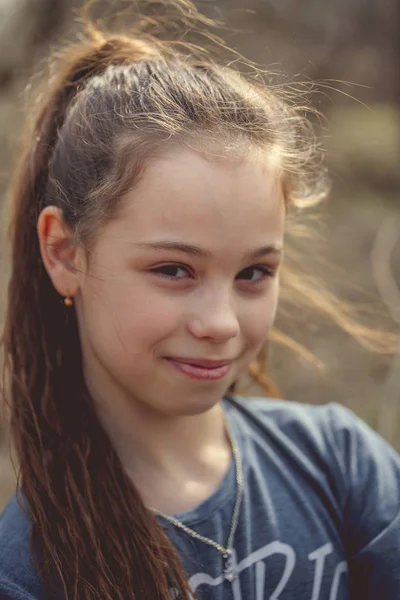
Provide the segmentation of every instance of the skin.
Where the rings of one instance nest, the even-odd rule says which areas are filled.
[[[118,217],[107,223],[97,235],[88,259],[81,247],[72,245],[59,210],[48,206],[39,217],[38,231],[44,264],[59,294],[73,296],[79,324],[86,380],[99,416],[125,467],[147,503],[165,512],[178,512],[192,507],[214,491],[229,467],[231,452],[226,436],[220,400],[228,387],[258,354],[272,327],[278,302],[279,272],[283,242],[285,210],[278,178],[258,159],[207,158],[193,151],[182,148],[149,165],[140,183],[128,194]],[[181,372],[168,358],[231,359],[230,371],[217,381],[199,381]],[[195,246],[205,252],[199,255],[174,248],[154,248],[146,245],[167,242]],[[264,247],[264,254],[254,259],[249,255]]]

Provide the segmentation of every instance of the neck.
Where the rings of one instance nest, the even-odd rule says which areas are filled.
[[[149,467],[160,469],[167,469],[171,463],[191,463],[202,453],[209,448],[226,445],[226,436],[223,412],[221,402],[205,412],[197,415],[183,416],[166,416],[150,410],[146,407],[132,403],[121,406],[117,412],[114,405],[112,413],[103,406],[98,411],[100,419],[125,467],[132,471],[138,463],[145,463]]]
[[[165,416],[140,403],[120,399],[120,402],[113,402],[111,411],[109,402],[96,402],[99,417],[118,454],[126,472],[131,478],[146,504],[162,512],[170,514],[187,510],[198,504],[214,491],[228,470],[232,454],[229,440],[226,433],[224,416],[221,402],[201,414],[185,416]]]

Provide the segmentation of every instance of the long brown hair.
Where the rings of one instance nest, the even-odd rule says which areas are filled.
[[[58,205],[77,242],[90,247],[90,241],[104,220],[112,218],[126,191],[138,180],[146,162],[162,147],[209,137],[227,152],[233,146],[236,153],[252,147],[274,157],[281,170],[287,206],[317,203],[327,192],[319,150],[301,107],[291,106],[267,87],[248,82],[234,71],[180,52],[170,44],[114,34],[103,34],[92,27],[86,41],[67,48],[57,60],[57,71],[41,101],[26,151],[21,157],[12,191],[11,238],[12,258],[4,341],[8,396],[11,408],[11,430],[20,465],[20,488],[33,522],[33,547],[39,551],[35,557],[51,597],[53,586],[61,586],[67,598],[75,600],[166,599],[172,587],[179,589],[183,598],[191,598],[179,556],[157,521],[145,507],[98,420],[85,385],[76,316],[73,310],[67,310],[51,283],[41,259],[36,228],[39,213],[47,204]],[[263,369],[263,355],[258,365],[251,365],[252,375],[272,391]],[[319,299],[320,308],[333,315],[334,303]],[[337,307],[336,320],[349,323]],[[307,296],[295,278],[293,286]],[[190,2],[176,1],[194,11]]]

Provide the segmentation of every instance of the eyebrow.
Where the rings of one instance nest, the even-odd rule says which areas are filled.
[[[209,258],[212,256],[212,252],[190,244],[171,241],[162,241],[158,242],[147,242],[133,243],[133,247],[149,249],[157,251],[164,251],[169,250],[176,251],[193,256],[204,258]],[[263,246],[247,254],[247,258],[252,259],[261,258],[270,255],[280,255],[282,252],[282,248],[278,245],[271,244],[269,245]]]

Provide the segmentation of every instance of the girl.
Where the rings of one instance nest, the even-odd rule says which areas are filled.
[[[318,200],[326,192],[315,146],[301,115],[268,89],[251,84],[232,71],[155,41],[95,33],[92,39],[68,49],[41,107],[27,151],[21,161],[13,194],[12,235],[12,267],[4,341],[12,433],[20,465],[20,488],[0,519],[0,595],[2,599],[145,600],[167,599],[302,600],[396,599],[400,598],[400,461],[395,452],[350,412],[336,405],[314,407],[261,399],[244,399],[230,393],[241,372],[261,355],[276,312],[286,213],[290,206]]]

